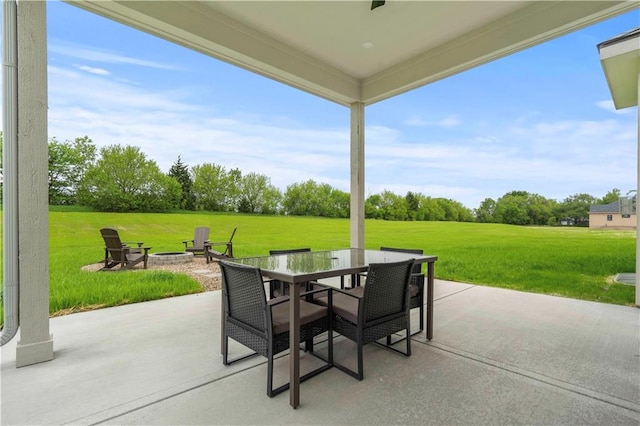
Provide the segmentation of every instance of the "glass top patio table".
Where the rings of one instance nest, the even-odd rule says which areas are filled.
[[[414,258],[417,263],[433,262],[437,260],[436,256],[411,254],[398,252],[358,249],[351,248],[335,250],[291,253],[257,257],[233,259],[233,262],[260,268],[265,276],[274,279],[278,279],[290,283],[301,283],[317,279],[353,274],[366,271],[370,263],[377,263],[396,262]]]
[[[260,268],[263,276],[273,279],[278,279],[291,284],[296,284],[326,278],[355,274],[366,271],[371,263],[399,262],[404,260],[415,259],[415,263],[427,263],[427,293],[428,297],[427,308],[427,339],[431,339],[432,332],[434,264],[438,257],[429,255],[421,255],[399,252],[358,249],[345,249],[311,252],[301,252],[255,257],[231,259],[226,261]],[[290,311],[289,315],[290,329],[290,347],[296,348],[300,347],[299,324],[299,305],[300,285],[290,285]],[[300,355],[298,350],[290,351],[289,367],[290,383],[290,404],[294,409],[299,406],[300,398],[299,394],[300,380]]]

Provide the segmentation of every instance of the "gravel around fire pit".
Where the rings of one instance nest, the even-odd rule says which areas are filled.
[[[148,265],[148,270],[163,270],[178,273],[184,273],[190,276],[200,283],[205,291],[221,290],[221,279],[220,270],[217,262],[206,263],[205,259],[201,257],[194,257],[192,262],[187,263],[164,265]],[[99,271],[105,264],[101,262],[85,266],[81,269],[87,271]],[[134,271],[144,270],[141,262],[131,269]],[[114,267],[115,271],[120,267]]]

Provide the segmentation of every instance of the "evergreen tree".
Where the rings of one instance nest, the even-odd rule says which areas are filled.
[[[169,176],[175,178],[180,183],[182,190],[182,195],[180,203],[180,208],[186,210],[195,210],[195,197],[192,190],[193,185],[193,181],[189,172],[188,166],[181,161],[181,156],[178,156],[177,160],[171,167],[168,173]]]

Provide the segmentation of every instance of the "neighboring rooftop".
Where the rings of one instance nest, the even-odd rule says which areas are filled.
[[[601,204],[591,205],[590,208],[589,213],[620,213],[620,200],[615,201],[607,204]]]

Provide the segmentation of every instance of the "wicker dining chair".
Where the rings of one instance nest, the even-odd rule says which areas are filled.
[[[274,279],[269,281],[269,293],[271,299],[281,296],[288,295],[289,293],[288,283],[282,282],[284,281]],[[297,248],[295,249],[286,249],[270,250],[269,254],[272,255],[288,254],[295,253],[310,252],[312,248]]]
[[[411,339],[407,337],[405,353],[392,346],[390,335],[403,330],[409,335],[410,331],[409,298],[409,282],[414,263],[413,259],[407,261],[388,263],[373,263],[369,265],[366,285],[347,290],[333,289],[333,298],[332,305],[333,311],[332,322],[333,330],[357,344],[357,373],[333,360],[333,365],[348,374],[359,380],[363,380],[363,346],[369,343],[376,342],[382,346],[407,356],[411,356]],[[327,297],[317,297],[317,302],[326,305],[331,303]],[[386,344],[382,344],[376,341],[386,337]],[[313,283],[315,288],[318,283]]]
[[[222,274],[222,291],[224,307],[222,346],[223,364],[227,365],[255,355],[260,355],[268,358],[267,395],[272,397],[288,389],[289,382],[273,390],[273,366],[274,356],[288,349],[290,345],[289,332],[289,297],[282,297],[267,301],[260,269],[220,260],[220,267]],[[332,331],[330,326],[331,306],[321,306],[300,299],[300,342],[305,342],[308,352],[325,362],[326,364],[300,377],[300,383],[330,368],[333,360]],[[255,352],[231,360],[228,356],[228,341],[230,337]],[[328,358],[313,351],[313,338],[325,332],[328,333]],[[324,291],[331,300],[331,289],[323,288],[309,292],[314,295]]]
[[[424,330],[425,289],[425,276],[422,270],[422,264],[416,263],[413,268],[411,276],[409,290],[410,296],[409,305],[409,309],[419,308],[419,329],[411,334],[418,334]],[[388,251],[422,255],[424,253],[422,249],[408,249],[402,248],[380,247],[380,251]]]

